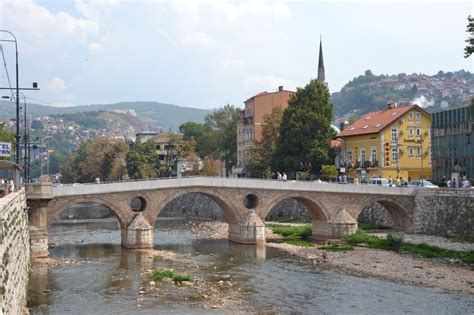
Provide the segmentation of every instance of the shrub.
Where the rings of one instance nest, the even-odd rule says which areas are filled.
[[[172,278],[176,275],[174,272],[174,271],[167,269],[163,269],[155,271],[152,273],[152,277],[154,281],[159,282],[164,278]]]
[[[312,229],[311,225],[297,226],[288,226],[284,225],[268,224],[270,225],[266,225],[276,234],[279,234],[285,237],[290,237],[309,238],[312,234]]]
[[[388,234],[387,237],[388,245],[388,249],[399,252],[404,242],[403,241],[403,236],[398,234]]]
[[[186,281],[192,281],[192,276],[188,274],[175,274],[172,278],[173,282],[181,284],[181,282]]]

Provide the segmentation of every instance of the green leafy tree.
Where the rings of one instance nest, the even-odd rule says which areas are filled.
[[[237,156],[236,152],[237,150],[237,124],[240,113],[240,108],[228,104],[223,107],[209,114],[205,118],[205,126],[212,130],[212,135],[210,139],[214,145],[214,150],[213,152],[214,156],[219,156],[225,161],[226,171],[228,176],[232,166],[236,164]]]
[[[474,52],[474,17],[468,16],[468,21],[467,30],[466,30],[469,35],[469,38],[466,40],[467,44],[467,45],[464,50],[465,53],[464,56],[466,58],[470,57]]]
[[[321,168],[321,175],[323,179],[328,180],[335,180],[337,176],[337,170],[335,165],[322,165]]]
[[[97,176],[102,179],[111,180],[115,180],[119,179],[120,175],[116,178],[111,176],[112,165],[119,163],[123,160],[129,147],[121,140],[116,140],[105,137],[99,137],[95,139],[90,139],[80,144],[78,150],[68,155],[64,162],[61,165],[62,178],[64,182],[93,182]]]
[[[149,140],[144,143],[137,143],[134,150],[129,151],[126,157],[126,164],[129,177],[133,179],[144,179],[156,177],[158,173],[160,167],[160,163],[158,159],[158,155],[156,152],[156,144],[153,140]]]
[[[329,92],[326,86],[322,83],[312,79],[304,88],[298,88],[296,93],[290,98],[288,108],[284,111],[278,139],[276,145],[275,153],[272,159],[272,165],[274,170],[288,171],[296,171],[301,169],[300,164],[308,165],[311,164],[313,170],[318,170],[322,164],[328,163],[330,156],[330,140],[334,137],[335,133],[331,126],[332,116],[332,105],[329,101]]]
[[[190,141],[190,140],[194,139],[196,146],[195,151],[199,157],[204,158],[209,155],[214,151],[215,147],[214,141],[213,132],[211,128],[204,124],[192,122],[187,122],[179,126],[179,130],[183,135],[184,140]]]

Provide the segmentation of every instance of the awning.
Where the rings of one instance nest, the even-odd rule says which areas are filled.
[[[15,169],[21,170],[20,166],[12,161],[6,160],[0,160],[0,169]]]

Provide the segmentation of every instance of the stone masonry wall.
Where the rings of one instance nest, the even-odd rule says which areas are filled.
[[[371,204],[365,208],[364,208],[357,219],[358,222],[368,223],[380,225],[388,227],[393,227],[394,223],[393,219],[389,211],[382,205],[376,202],[376,203]]]
[[[195,193],[191,193],[185,195],[170,202],[166,206],[159,215],[163,217],[183,216],[217,220],[224,220],[224,213],[220,207],[213,201],[209,198],[201,194]],[[297,220],[303,219],[308,221],[312,219],[305,207],[297,201],[293,199],[286,199],[276,205],[268,215],[266,219],[268,221],[281,218]]]
[[[432,234],[449,237],[474,238],[474,189],[443,189],[427,189],[419,192],[416,197],[417,210],[415,211],[414,224],[414,233]]]
[[[26,205],[26,197],[23,189],[19,192],[10,194],[0,199],[0,217],[1,221],[0,228],[0,299],[1,313],[6,314],[22,314],[27,313],[26,306],[26,296],[30,265],[30,246],[28,222],[28,216],[25,211]]]

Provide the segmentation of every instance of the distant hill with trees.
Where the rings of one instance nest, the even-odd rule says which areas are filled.
[[[340,92],[332,93],[331,100],[334,106],[334,115],[339,116],[346,115],[354,110],[358,110],[356,115],[361,115],[371,111],[382,109],[388,102],[409,103],[416,103],[429,110],[439,108],[445,106],[457,106],[469,103],[474,93],[474,74],[463,70],[454,72],[446,72],[440,71],[435,75],[430,76],[425,74],[408,74],[402,73],[395,75],[375,75],[368,69],[364,74],[357,77],[352,80],[343,87]]]
[[[184,107],[156,102],[120,102],[120,103],[100,105],[87,105],[67,107],[57,107],[34,104],[27,104],[27,112],[29,116],[40,116],[64,114],[70,114],[93,111],[118,110],[132,110],[136,113],[137,117],[156,128],[165,131],[172,130],[176,132],[181,124],[188,121],[192,121],[200,123],[204,122],[204,117],[212,111],[203,109]],[[0,101],[0,119],[10,119],[15,117],[15,109],[14,102]]]

